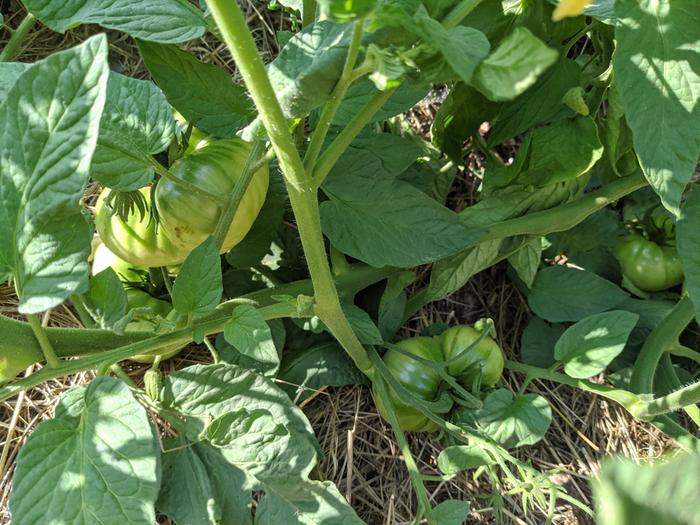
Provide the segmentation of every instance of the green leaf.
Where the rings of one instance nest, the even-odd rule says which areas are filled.
[[[367,384],[368,380],[357,368],[348,355],[336,341],[329,341],[316,344],[308,348],[304,348],[291,352],[285,353],[278,376],[283,381],[278,385],[288,393],[293,400],[298,403],[309,397],[322,387],[327,386],[334,387],[355,384]]]
[[[245,304],[237,306],[233,311],[231,318],[224,326],[224,336],[227,342],[234,346],[240,353],[270,366],[268,374],[274,374],[279,366],[279,356],[273,339],[271,330],[262,314],[252,305]]]
[[[302,483],[295,483],[290,485],[269,487],[266,495],[260,502],[256,508],[256,525],[364,525],[332,482],[327,481],[323,482],[310,480]]]
[[[432,125],[431,131],[433,143],[453,159],[462,161],[462,151],[466,140],[477,132],[482,123],[495,117],[499,110],[500,104],[490,101],[474,88],[462,83],[456,83],[445,100],[439,108]]]
[[[443,474],[451,476],[463,471],[477,468],[481,466],[491,465],[495,464],[495,460],[481,447],[477,445],[457,445],[447,447],[440,452],[437,462],[438,467]]]
[[[97,323],[100,328],[111,329],[124,317],[127,307],[127,298],[124,287],[116,273],[112,268],[108,267],[91,278],[88,292],[83,295],[83,304],[91,316]]]
[[[20,296],[19,311],[23,313],[37,313],[56,306],[72,294],[86,291],[88,287],[88,258],[92,236],[92,227],[80,204],[87,182],[90,164],[97,140],[107,81],[107,44],[105,35],[98,35],[77,47],[54,54],[30,67],[18,78],[0,106],[0,194],[2,198],[0,209],[0,281],[5,281],[12,273]]]
[[[344,301],[341,306],[345,315],[352,327],[359,340],[364,344],[373,345],[380,345],[383,341],[381,333],[367,312],[355,305]]]
[[[173,286],[172,299],[174,308],[180,313],[200,317],[212,312],[221,301],[223,289],[220,258],[213,239],[209,237],[192,251],[184,261]]]
[[[550,119],[559,112],[562,107],[562,100],[569,89],[579,85],[580,81],[580,68],[576,62],[565,57],[561,57],[558,61],[538,78],[535,84],[514,100],[502,106],[488,137],[488,145],[496,145]]]
[[[700,24],[700,13],[694,0],[616,0],[615,11],[619,19],[615,33],[617,44],[613,59],[616,82],[629,126],[632,130],[635,149],[646,178],[661,198],[666,208],[678,215],[682,194],[695,169],[700,153],[700,105],[696,104],[700,96],[700,56],[696,52],[698,43],[697,28]]]
[[[601,157],[603,152],[603,147],[599,139],[595,122],[591,118],[585,117],[575,117],[577,118],[560,120],[548,126],[539,128],[532,132],[530,146],[526,162],[522,172],[517,177],[517,182],[524,185],[543,186],[575,178],[589,171]]]
[[[514,253],[507,258],[509,262],[520,278],[527,287],[531,287],[539,268],[542,251],[542,239],[539,237],[533,237]]]
[[[91,176],[111,188],[121,191],[132,191],[145,186],[152,181],[154,173],[154,159],[150,156],[166,150],[174,136],[175,128],[172,109],[158,87],[150,81],[138,80],[111,72],[109,76],[107,87],[107,97],[100,124],[100,132],[90,171]]]
[[[558,265],[544,268],[538,272],[530,292],[528,299],[529,306],[538,316],[551,322],[578,321],[590,315],[613,309],[630,296],[616,285],[590,272],[564,266]]]
[[[368,170],[363,166],[356,166],[352,172],[345,173],[343,177],[329,177],[323,187],[330,200],[321,203],[321,215],[323,230],[335,247],[347,254],[375,267],[392,266],[407,268],[434,261],[451,254],[474,241],[480,233],[467,229],[455,213],[441,205],[410,185]]]
[[[191,4],[177,0],[155,0],[141,1],[136,4],[130,0],[64,0],[60,2],[41,0],[24,0],[24,5],[42,24],[55,31],[62,33],[80,24],[98,24],[106,28],[123,31],[137,38],[165,43],[176,43],[188,41],[202,36],[207,28],[202,13]]]
[[[472,84],[492,101],[501,101],[513,99],[525,91],[534,84],[539,76],[557,60],[558,54],[555,50],[549,48],[526,28],[518,27],[478,66]]]
[[[253,106],[243,87],[233,82],[228,72],[220,67],[199,61],[189,53],[181,50],[175,46],[139,41],[138,45],[145,64],[172,106],[176,109],[195,127],[209,134],[223,138],[230,138],[251,119],[254,112]]]
[[[392,340],[400,328],[404,321],[405,311],[407,300],[406,287],[415,281],[416,277],[415,273],[411,272],[403,272],[389,277],[385,288],[380,299],[378,310],[378,327],[383,339],[388,341]]]
[[[236,411],[223,414],[211,422],[203,435],[207,441],[220,450],[228,463],[245,471],[246,475],[262,482],[293,483],[308,476],[316,461],[316,452],[313,445],[304,437],[287,430],[283,424],[277,422],[269,411],[262,409],[249,410],[242,408]]]
[[[163,381],[163,397],[162,402],[165,408],[174,409],[188,418],[188,435],[197,438],[211,420],[230,412],[235,412],[243,408],[250,410],[262,409],[271,413],[275,421],[285,426],[288,430],[305,435],[310,442],[315,442],[312,428],[302,411],[292,403],[286,393],[277,386],[272,380],[240,367],[223,362],[215,365],[195,365],[178,371],[165,377]]]
[[[221,452],[205,443],[195,443],[189,444],[179,439],[172,439],[164,442],[165,450],[162,457],[163,470],[160,495],[156,504],[157,509],[175,522],[190,525],[252,525],[253,521],[251,507],[252,496],[251,489],[243,471],[227,463]]]
[[[470,510],[470,506],[469,502],[460,500],[447,500],[440,503],[432,509],[431,516],[436,525],[462,525],[468,516]]]
[[[47,523],[47,518],[56,523],[126,523],[138,525],[152,525],[155,521],[154,505],[160,484],[159,443],[145,410],[133,397],[128,387],[122,381],[106,377],[98,377],[88,385],[72,389],[60,400],[55,419],[41,423],[31,435],[19,454],[14,479],[10,507],[14,522],[30,525]]]
[[[499,389],[487,395],[482,408],[475,410],[464,409],[459,413],[455,425],[464,422],[474,426],[484,434],[508,449],[533,444],[542,439],[550,426],[552,418],[550,405],[544,397],[534,394],[518,394],[514,399],[512,393],[505,389]]]
[[[521,337],[521,358],[524,363],[543,368],[548,368],[556,362],[554,355],[554,349],[557,342],[565,330],[565,326],[561,324],[549,324],[537,317],[532,317],[528,323]]]
[[[638,314],[618,310],[593,315],[583,319],[567,329],[558,340],[555,346],[555,358],[565,364],[564,369],[567,375],[579,379],[585,379],[603,372],[606,368],[623,350],[630,334],[639,319]]]
[[[700,188],[694,187],[688,195],[686,202],[681,211],[681,215],[676,227],[676,236],[678,251],[682,261],[685,278],[685,285],[695,306],[696,318],[700,320],[700,231],[698,227],[700,223]]]
[[[521,236],[508,239],[499,239],[484,241],[436,262],[431,269],[430,283],[428,287],[426,300],[434,301],[445,297],[461,288],[477,273],[490,267],[521,249],[528,241],[528,237]],[[481,230],[476,230],[477,234],[481,235]]]
[[[268,75],[284,113],[287,118],[305,117],[314,109],[323,105],[329,97],[341,74],[349,45],[351,29],[349,25],[334,23],[330,21],[320,21],[309,26],[293,36],[275,59],[268,67]]]
[[[598,524],[603,525],[699,525],[697,506],[693,503],[696,497],[700,470],[700,454],[682,454],[670,460],[663,459],[641,465],[632,460],[608,459],[603,464],[600,476],[593,486],[596,501]]]
[[[404,81],[384,105],[371,118],[368,123],[382,121],[407,111],[424,98],[431,89],[425,85]],[[380,92],[370,80],[359,81],[350,87],[332,120],[332,124],[336,126],[346,126],[368,102]]]
[[[31,64],[16,62],[10,62],[8,63],[0,63],[0,100],[3,100],[7,95],[19,76],[32,66]]]

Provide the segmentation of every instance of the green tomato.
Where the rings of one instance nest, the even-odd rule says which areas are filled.
[[[107,188],[102,192],[97,201],[95,218],[96,228],[100,238],[106,247],[119,258],[136,267],[157,267],[181,264],[188,254],[189,250],[172,241],[168,233],[158,226],[148,213],[142,218],[136,209],[128,216],[126,221],[121,220],[104,202],[111,191]],[[150,188],[146,187],[139,190],[146,200],[147,205],[150,206]]]
[[[683,280],[683,270],[680,258],[674,246],[663,244],[658,244],[639,235],[633,234],[620,239],[616,247],[616,256],[620,264],[623,274],[631,283],[642,291],[651,292],[661,291],[680,284]]]
[[[143,268],[139,268],[121,259],[107,248],[107,246],[100,242],[97,246],[94,252],[91,271],[92,275],[99,273],[107,268],[112,268],[122,282],[129,283],[134,283],[141,282],[142,278],[137,270],[143,270]]]
[[[448,373],[454,377],[466,388],[470,388],[477,377],[481,375],[481,384],[487,386],[494,386],[502,376],[505,362],[501,347],[488,335],[477,344],[448,366]],[[447,329],[440,337],[445,361],[452,359],[474,344],[481,337],[481,332],[470,326],[458,326]]]
[[[161,179],[156,187],[155,200],[162,229],[177,246],[188,252],[200,244],[213,233],[221,212],[221,205],[213,199],[197,194],[169,180]],[[174,176],[193,184],[212,194],[226,196],[231,192],[240,176],[250,153],[250,145],[241,139],[235,139],[208,142],[205,146],[178,160],[171,166],[170,171]],[[264,164],[254,175],[240,203],[224,241],[221,253],[225,253],[242,240],[251,228],[264,202],[269,183],[268,166]]]
[[[441,378],[438,372],[414,359],[390,348],[386,353],[383,359],[388,369],[399,383],[418,397],[430,401],[434,400],[441,382]],[[406,404],[398,398],[397,394],[391,390],[389,394],[394,406],[401,428],[408,431],[437,431],[438,425],[422,414],[419,410]],[[439,341],[430,337],[417,337],[399,342],[396,346],[408,353],[435,362],[439,362],[443,360],[442,350]],[[386,419],[387,410],[375,390],[374,395],[375,402],[380,414]]]
[[[130,310],[137,308],[145,308],[149,309],[149,313],[139,320],[133,321],[127,324],[126,332],[154,332],[154,325],[148,318],[158,316],[165,318],[173,308],[170,303],[155,298],[146,292],[136,288],[129,288],[126,290],[127,300],[127,309]],[[131,360],[141,363],[153,363],[157,355],[163,360],[169,359],[179,353],[186,345],[179,344],[175,345],[170,345],[165,347],[155,354],[141,354],[131,357]]]

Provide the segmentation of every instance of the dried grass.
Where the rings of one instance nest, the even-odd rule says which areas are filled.
[[[372,525],[395,525],[412,522],[416,503],[404,464],[389,427],[377,414],[368,389],[361,385],[324,391],[304,406],[325,454],[315,473],[318,477],[335,481],[363,519]],[[540,469],[560,469],[555,481],[565,487],[569,494],[590,505],[589,477],[596,475],[601,457],[611,454],[622,454],[635,458],[657,457],[670,446],[668,440],[650,426],[635,421],[619,407],[580,391],[535,380],[527,390],[540,393],[550,401],[554,415],[553,424],[542,443],[517,451],[517,456]],[[494,320],[502,346],[509,357],[517,359],[520,336],[529,316],[525,299],[507,277],[505,265],[498,265],[477,275],[461,290],[448,299],[433,304],[418,313],[406,326],[406,336],[415,333],[433,322],[468,323],[487,316]],[[7,505],[17,453],[37,424],[50,418],[58,398],[64,391],[92,380],[91,372],[48,382],[0,405],[0,523],[10,523]],[[494,523],[494,517],[486,497],[491,488],[483,479],[475,480],[463,475],[452,480],[427,484],[432,503],[452,498],[469,500],[473,506],[468,523]],[[80,27],[61,35],[36,25],[25,42],[20,60],[30,62],[44,57],[57,50],[73,46],[96,32],[96,27]],[[267,12],[263,2],[247,1],[247,15],[266,60],[278,53],[273,31],[285,28],[286,22],[279,12]],[[110,64],[121,72],[140,78],[148,77],[133,40],[122,34],[108,31],[110,46]],[[450,207],[459,210],[474,201],[474,175],[482,169],[480,157],[471,155],[466,172],[460,174],[449,200]],[[417,434],[410,436],[410,444],[421,469],[427,474],[437,474],[436,462],[441,446],[435,435]],[[210,37],[187,45],[202,59],[227,67],[235,74],[231,58],[224,45]],[[206,350],[194,347],[163,365],[165,372],[208,360]],[[506,516],[512,523],[538,524],[544,522],[541,514],[524,514],[516,499],[505,498]],[[409,117],[415,128],[427,135],[439,99],[412,112]],[[70,309],[64,306],[53,311],[45,321],[52,326],[79,326],[78,319]],[[584,524],[590,521],[568,505],[558,507],[555,524]],[[0,314],[16,316],[16,297],[9,286],[0,287]],[[13,27],[21,20],[21,11],[13,0],[5,19]],[[515,391],[519,388],[522,377],[507,372],[504,382]],[[126,369],[137,380],[146,367],[134,364]],[[499,153],[505,158],[513,153],[506,150]],[[0,47],[6,36],[0,33]],[[424,270],[418,281],[427,277]]]

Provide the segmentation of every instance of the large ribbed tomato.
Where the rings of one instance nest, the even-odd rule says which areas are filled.
[[[215,199],[195,193],[172,181],[161,178],[156,188],[155,199],[162,229],[175,244],[188,252],[200,244],[213,233],[221,212],[221,206]],[[241,139],[236,138],[227,140],[211,141],[176,161],[170,168],[170,172],[176,177],[195,185],[209,193],[225,197],[230,194],[241,174],[250,153],[250,145]],[[268,165],[263,165],[254,175],[240,203],[224,241],[221,253],[228,251],[245,237],[255,220],[264,202],[269,182]]]
[[[637,234],[621,237],[616,247],[616,255],[621,267],[624,276],[636,287],[643,291],[652,292],[664,290],[679,284],[683,281],[683,269],[681,260],[674,245],[667,243],[657,243]]]
[[[168,234],[152,219],[148,213],[142,218],[138,211],[134,210],[124,222],[104,201],[110,193],[110,189],[105,189],[97,200],[95,220],[97,231],[104,245],[119,258],[137,267],[156,267],[174,265],[183,262],[189,251],[177,243],[173,242]],[[150,188],[143,188],[139,190],[144,197],[150,207]]]

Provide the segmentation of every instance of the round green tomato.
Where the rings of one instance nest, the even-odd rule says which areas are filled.
[[[470,388],[479,374],[481,375],[481,384],[487,386],[494,386],[502,375],[505,362],[501,347],[488,335],[477,344],[448,366],[448,373],[457,379],[463,386]],[[474,344],[481,337],[481,332],[470,326],[458,326],[447,329],[440,337],[445,362],[452,359]]]
[[[169,314],[172,309],[171,304],[153,297],[146,292],[136,288],[130,288],[126,290],[127,300],[127,309],[131,310],[135,308],[148,308],[150,311],[150,315],[142,316],[142,319],[133,321],[127,324],[126,332],[153,332],[154,328],[154,324],[147,319],[151,317],[159,316],[164,318]],[[165,347],[155,354],[141,354],[131,357],[131,360],[141,363],[153,363],[157,355],[163,360],[169,359],[178,353],[187,345],[178,344],[176,345],[170,345]]]
[[[674,246],[658,244],[639,235],[633,234],[620,239],[616,247],[616,256],[620,264],[623,274],[631,283],[642,291],[651,292],[664,290],[679,284],[683,281],[683,270],[681,260]]]
[[[386,352],[383,359],[387,367],[398,382],[408,390],[420,398],[433,401],[441,382],[441,378],[438,372],[414,359],[395,350],[391,349]],[[439,427],[415,408],[408,405],[399,399],[396,393],[390,390],[389,395],[395,407],[395,411],[402,429],[409,431],[434,431]],[[399,342],[396,346],[408,353],[435,362],[439,362],[443,360],[440,343],[433,338],[427,337],[417,337]],[[374,398],[380,414],[386,419],[387,410],[375,391]]]
[[[138,268],[133,265],[126,262],[110,251],[108,247],[100,242],[95,250],[92,265],[92,275],[99,273],[107,268],[112,268],[122,282],[142,282],[141,276],[137,270],[144,268]]]
[[[95,220],[96,228],[100,238],[110,251],[124,261],[137,267],[157,267],[175,265],[182,263],[190,251],[185,249],[171,240],[164,228],[157,226],[148,213],[142,218],[136,209],[128,216],[126,221],[122,220],[105,204],[105,200],[111,190],[105,188],[97,200]],[[141,188],[140,191],[150,207],[150,188]]]
[[[188,252],[200,244],[213,233],[221,212],[221,206],[216,200],[195,193],[169,180],[161,179],[156,189],[155,200],[162,228],[177,245]],[[171,166],[170,171],[174,176],[193,184],[210,193],[223,196],[230,194],[239,178],[250,153],[250,145],[241,139],[233,139],[208,142],[205,146],[178,160]],[[254,175],[240,203],[224,241],[221,253],[228,251],[245,237],[255,220],[264,202],[269,182],[268,169],[266,163]]]

